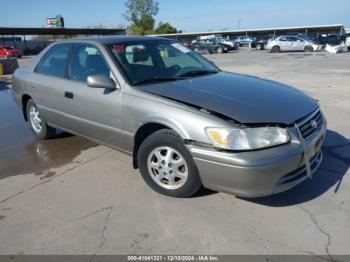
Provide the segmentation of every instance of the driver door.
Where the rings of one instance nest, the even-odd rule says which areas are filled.
[[[87,86],[87,77],[91,75],[105,75],[113,79],[117,87],[117,80],[110,69],[103,55],[96,46],[82,43],[74,45],[69,66],[68,74],[70,80],[70,84],[65,86],[65,104],[69,127],[72,131],[89,137],[100,142],[108,144],[121,149],[125,148],[124,137],[124,133],[122,128],[123,118],[121,102],[122,94],[120,88],[114,90],[110,90],[101,88],[91,88]]]
[[[305,40],[301,38],[297,37],[295,37],[295,41],[293,45],[295,51],[304,51],[305,46],[306,44],[305,45]]]

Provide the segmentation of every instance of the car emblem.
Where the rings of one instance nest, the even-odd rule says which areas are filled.
[[[311,122],[311,126],[315,129],[316,129],[318,125],[316,120],[312,120]]]

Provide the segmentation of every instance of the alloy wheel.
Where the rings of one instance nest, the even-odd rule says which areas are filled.
[[[40,133],[42,128],[42,121],[40,117],[40,114],[37,108],[33,106],[31,106],[29,112],[30,119],[31,125],[35,132]]]
[[[174,190],[180,188],[185,184],[188,177],[188,166],[185,159],[179,152],[172,148],[163,146],[165,147],[158,147],[151,151],[147,159],[147,166],[149,174],[156,183],[160,186],[166,189]]]

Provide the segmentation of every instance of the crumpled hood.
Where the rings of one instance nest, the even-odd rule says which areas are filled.
[[[269,123],[280,124],[290,124],[310,113],[317,109],[318,105],[315,101],[301,92],[294,88],[286,85],[271,81],[249,76],[224,72],[220,73],[188,79],[151,85],[146,85],[138,87],[143,91],[190,104],[210,110],[224,115],[242,123],[249,124]]]

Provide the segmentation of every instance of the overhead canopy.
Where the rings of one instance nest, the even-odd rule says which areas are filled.
[[[199,36],[210,35],[220,35],[233,36],[248,35],[252,36],[265,35],[273,34],[271,35],[278,35],[288,33],[303,33],[307,34],[328,33],[332,33],[341,34],[345,32],[344,26],[341,24],[336,24],[332,25],[323,25],[309,26],[287,27],[266,28],[258,29],[234,30],[213,31],[185,33],[178,33],[161,35],[165,37],[186,38],[191,38]]]
[[[125,29],[118,28],[114,29],[99,29],[95,28],[91,29],[87,28],[28,28],[26,27],[20,28],[4,27],[0,27],[0,35],[125,35]]]

